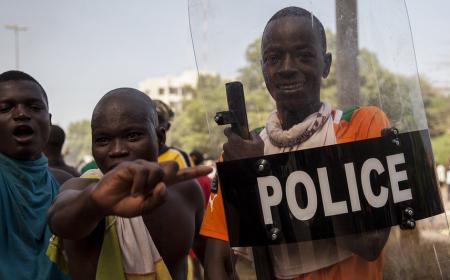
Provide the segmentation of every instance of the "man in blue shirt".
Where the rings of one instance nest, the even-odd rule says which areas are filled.
[[[0,74],[0,133],[1,137],[0,146],[0,279],[61,279],[66,278],[50,261],[45,254],[51,234],[46,222],[46,213],[58,191],[59,185],[72,176],[60,170],[49,170],[47,158],[43,155],[42,151],[48,140],[51,122],[51,116],[49,112],[47,95],[41,85],[33,78],[27,74],[19,71],[9,71]]]

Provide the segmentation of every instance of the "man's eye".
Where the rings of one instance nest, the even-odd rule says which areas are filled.
[[[12,108],[13,106],[9,104],[1,104],[0,107],[0,113],[5,113],[9,112]]]
[[[313,58],[315,57],[314,53],[306,51],[302,52],[298,52],[297,54],[297,57],[304,59],[308,59]]]
[[[136,132],[131,132],[133,133],[128,133],[127,136],[128,141],[132,141],[131,142],[139,140],[141,135],[143,134]]]
[[[109,143],[109,139],[106,137],[100,137],[95,139],[95,144],[100,145],[107,145]]]
[[[277,63],[280,59],[279,55],[272,54],[267,56],[266,57],[265,61],[272,64],[275,63]]]
[[[33,104],[29,106],[31,110],[36,111],[34,112],[38,112],[44,110],[44,107],[41,105],[37,104]]]

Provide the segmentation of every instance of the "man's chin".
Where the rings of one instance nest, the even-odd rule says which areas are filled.
[[[276,102],[278,106],[276,107],[280,107],[287,109],[291,109],[298,110],[303,108],[304,109],[310,107],[310,106],[313,107],[309,101],[301,98],[296,97],[294,98],[281,98]]]
[[[35,149],[34,149],[27,147],[20,147],[14,151],[10,152],[2,152],[7,156],[17,160],[35,160],[39,158],[42,154],[42,151]]]
[[[121,162],[116,162],[118,163],[109,164],[105,166],[102,165],[97,163],[98,167],[103,174],[104,172],[104,174],[112,170],[117,167],[120,163],[123,163]]]

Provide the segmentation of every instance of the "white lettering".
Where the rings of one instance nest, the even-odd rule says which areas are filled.
[[[297,219],[302,221],[311,219],[314,215],[317,209],[317,195],[315,189],[314,183],[310,176],[304,171],[296,171],[291,173],[287,179],[286,186],[286,196],[289,207],[292,213]],[[300,182],[305,188],[307,195],[307,205],[305,209],[300,208],[297,202],[295,193],[296,187]]]
[[[314,182],[309,174],[304,171],[294,171],[287,178],[285,190],[284,191],[277,177],[273,176],[258,177],[257,180],[264,221],[265,225],[273,224],[273,220],[271,208],[280,204],[282,200],[285,191],[286,199],[289,209],[293,216],[298,220],[304,221],[313,218],[317,211],[318,203],[318,195]],[[344,164],[346,184],[347,183],[349,198],[341,201],[333,201],[330,184],[328,176],[328,171],[326,167],[317,168],[317,172],[320,190],[323,206],[325,216],[334,216],[362,210],[355,167],[354,162],[349,162]],[[361,171],[361,187],[365,198],[370,206],[377,208],[385,206],[389,197],[389,189],[383,185],[372,187],[381,189],[379,193],[372,188],[371,181],[372,172],[376,172],[378,177],[386,171],[386,169],[378,158],[369,158],[362,164]],[[406,170],[397,171],[398,165],[405,163],[405,157],[403,153],[386,156],[387,167],[394,204],[412,199],[412,195],[410,186],[401,190],[400,191],[399,182],[407,181],[408,178]],[[306,196],[301,198],[305,204],[299,204],[296,193],[297,187],[304,188],[306,192]],[[210,196],[210,202],[211,211],[213,211],[214,196]],[[342,180],[340,183],[345,184]]]
[[[387,161],[393,198],[394,203],[410,200],[412,199],[411,189],[409,188],[402,190],[399,189],[399,182],[402,181],[408,180],[406,169],[398,172],[396,170],[396,165],[400,164],[405,163],[404,153],[400,153],[398,154],[392,155],[386,157]]]
[[[355,172],[353,163],[346,163],[344,166],[346,175],[349,193],[351,206],[353,212],[360,211],[361,209],[357,185]]]
[[[319,183],[323,204],[325,216],[330,216],[348,213],[348,210],[346,201],[334,202],[332,200],[329,183],[327,171],[325,167],[317,169],[319,179]]]
[[[268,176],[264,177],[257,177],[258,186],[261,202],[264,220],[265,224],[273,224],[272,214],[271,211],[271,207],[277,205],[281,202],[282,198],[282,190],[281,185],[278,179],[274,176]],[[273,191],[273,195],[269,196],[268,187],[271,187]]]
[[[364,163],[361,170],[361,180],[363,192],[369,204],[375,208],[379,208],[385,205],[387,201],[388,197],[388,190],[385,186],[380,186],[380,193],[377,197],[373,192],[372,187],[370,181],[370,175],[372,171],[376,171],[379,174],[383,173],[385,170],[382,164],[378,159],[374,158],[368,158]]]

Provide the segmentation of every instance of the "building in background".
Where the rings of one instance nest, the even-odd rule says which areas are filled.
[[[450,85],[442,83],[443,84],[438,84],[437,87],[438,90],[444,94],[442,95],[449,96],[450,96]]]
[[[174,111],[180,110],[182,105],[182,101],[187,99],[188,100],[193,98],[193,89],[196,88],[198,77],[198,73],[194,70],[184,72],[178,76],[152,77],[140,82],[138,86],[139,90],[147,94],[153,99],[158,99],[169,105]]]

